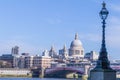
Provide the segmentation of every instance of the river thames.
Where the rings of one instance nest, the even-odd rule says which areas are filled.
[[[61,79],[55,78],[0,78],[0,80],[74,80],[76,79],[63,79],[59,78]],[[81,80],[82,79],[78,79],[76,80]]]

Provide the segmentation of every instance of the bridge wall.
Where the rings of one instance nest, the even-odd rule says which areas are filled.
[[[31,74],[31,70],[27,69],[21,69],[9,68],[0,68],[0,75],[15,75],[13,76],[22,75],[26,75]]]

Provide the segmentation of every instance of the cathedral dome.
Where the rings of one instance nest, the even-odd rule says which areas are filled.
[[[78,39],[78,34],[75,35],[75,40],[72,41],[70,46],[71,48],[74,47],[81,47],[82,46],[82,42]]]
[[[83,58],[84,56],[84,48],[82,47],[82,43],[78,38],[78,33],[77,35],[76,33],[75,38],[71,43],[69,51],[69,56],[70,56],[76,59],[77,58]]]

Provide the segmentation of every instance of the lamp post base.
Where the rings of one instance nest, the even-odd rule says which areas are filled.
[[[90,80],[116,80],[116,71],[111,69],[94,69],[90,71]]]

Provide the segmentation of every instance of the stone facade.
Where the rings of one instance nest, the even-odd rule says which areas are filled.
[[[115,71],[111,69],[112,70],[108,69],[109,70],[105,69],[107,70],[103,69],[104,70],[100,69],[102,70],[92,70],[90,73],[90,80],[116,80],[116,71]]]

